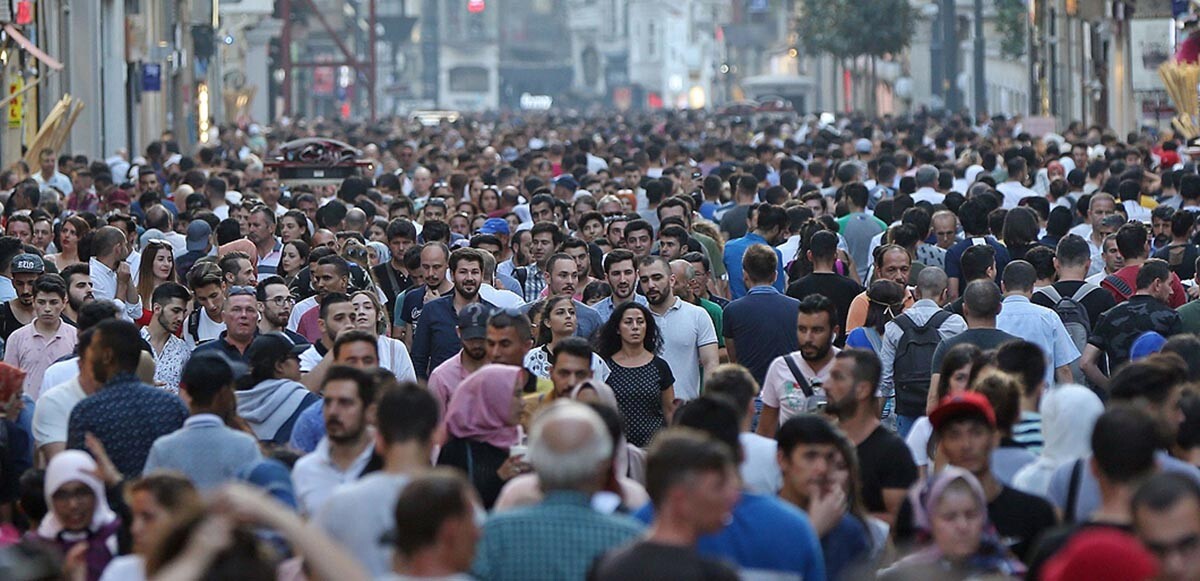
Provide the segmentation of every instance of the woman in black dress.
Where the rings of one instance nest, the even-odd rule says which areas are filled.
[[[625,422],[629,442],[639,447],[647,447],[657,432],[666,427],[675,407],[673,386],[674,378],[667,362],[656,354],[661,346],[661,337],[651,312],[644,306],[631,301],[616,308],[596,339],[596,351],[605,361],[611,370],[607,382],[614,392]]]

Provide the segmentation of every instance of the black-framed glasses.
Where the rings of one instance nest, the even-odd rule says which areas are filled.
[[[228,297],[238,296],[256,296],[256,288],[252,286],[242,285],[235,285],[230,287],[229,288]]]
[[[268,302],[278,307],[281,307],[288,304],[295,304],[296,301],[295,298],[290,295],[281,296],[268,299],[264,302]]]

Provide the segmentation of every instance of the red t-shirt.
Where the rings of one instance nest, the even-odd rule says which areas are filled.
[[[1132,265],[1124,267],[1103,280],[1100,285],[1112,294],[1117,303],[1124,302],[1137,291],[1136,278],[1141,265]],[[1170,308],[1178,308],[1187,302],[1187,295],[1177,275],[1171,272],[1171,284],[1172,292],[1169,303]],[[1121,289],[1110,281],[1110,277],[1116,277],[1125,282],[1126,289]],[[1130,290],[1129,294],[1125,294],[1122,290]]]

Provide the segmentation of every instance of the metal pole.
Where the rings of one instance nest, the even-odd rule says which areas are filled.
[[[943,0],[941,13],[942,17],[943,35],[944,79],[943,78],[946,109],[951,112],[957,111],[962,105],[957,85],[958,69],[958,46],[957,21],[955,0]]]
[[[285,77],[281,87],[284,104],[282,115],[291,116],[293,111],[292,106],[292,77],[294,70],[291,63],[291,28],[292,24],[291,13],[291,0],[281,0],[281,16],[283,23],[281,36],[280,65]]]
[[[973,55],[974,63],[973,67],[974,71],[973,77],[974,109],[976,116],[987,113],[987,100],[985,75],[986,51],[986,40],[984,36],[983,0],[974,0],[973,14],[974,20],[974,48]]]
[[[369,19],[368,43],[369,65],[368,75],[370,88],[369,100],[370,114],[370,118],[371,122],[375,122],[377,118],[377,29],[377,25],[376,0],[368,0],[369,4]]]

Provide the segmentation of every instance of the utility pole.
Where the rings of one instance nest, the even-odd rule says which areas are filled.
[[[942,29],[942,54],[944,61],[943,94],[947,111],[954,112],[961,108],[962,104],[957,84],[958,78],[958,66],[959,62],[958,49],[957,21],[955,0],[942,0],[940,12]]]
[[[984,36],[983,15],[983,0],[974,0],[973,14],[974,18],[974,49],[973,53],[974,65],[973,83],[974,101],[974,110],[976,117],[987,112],[987,102],[985,74],[986,48],[986,40]]]

